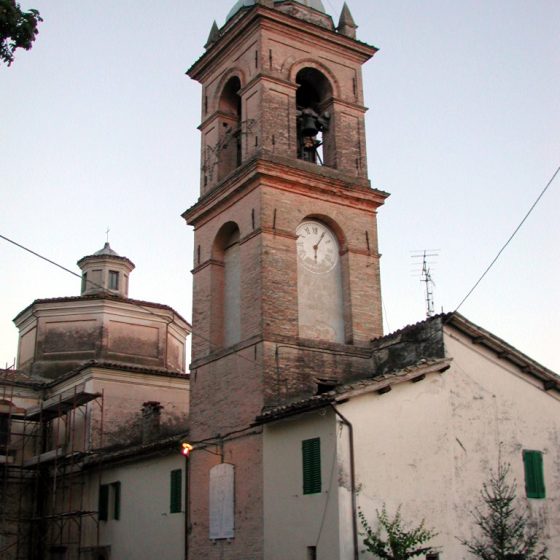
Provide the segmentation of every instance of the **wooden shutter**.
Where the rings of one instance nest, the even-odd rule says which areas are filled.
[[[108,521],[109,492],[109,486],[104,484],[99,487],[98,513],[99,521]]]
[[[314,438],[302,441],[303,478],[303,493],[306,494],[321,493],[321,463],[320,438]]]
[[[171,471],[170,476],[170,513],[181,513],[182,495],[182,469],[178,469]]]
[[[526,494],[528,498],[536,498],[540,499],[545,498],[545,489],[542,452],[538,451],[523,450],[523,455],[525,475],[525,482]]]

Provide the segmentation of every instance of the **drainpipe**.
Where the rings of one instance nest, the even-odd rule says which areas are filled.
[[[354,551],[353,556],[354,560],[359,560],[358,530],[357,515],[356,490],[355,475],[354,441],[353,432],[353,427],[350,421],[343,416],[332,403],[329,403],[336,415],[341,419],[342,423],[348,427],[349,435],[350,467],[351,496],[352,516],[353,540],[353,545]]]
[[[189,516],[190,508],[190,495],[189,491],[190,475],[190,463],[189,456],[185,456],[185,479],[184,498],[185,504],[184,527],[184,534],[185,538],[184,547],[185,547],[184,554],[184,559],[187,560],[189,559],[189,532],[190,514]]]

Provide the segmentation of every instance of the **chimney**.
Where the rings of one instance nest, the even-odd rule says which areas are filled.
[[[145,444],[153,442],[159,437],[160,429],[161,409],[164,407],[157,401],[148,401],[143,403],[142,408],[142,443]]]

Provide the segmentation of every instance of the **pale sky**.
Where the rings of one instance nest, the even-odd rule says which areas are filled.
[[[184,73],[202,53],[213,19],[221,26],[234,1],[110,0],[23,0],[22,7],[39,9],[44,20],[32,51],[18,51],[12,68],[0,67],[0,233],[79,273],[76,260],[101,248],[109,227],[111,247],[137,264],[131,278],[130,297],[168,304],[190,321],[193,235],[179,215],[198,199],[200,87]],[[426,249],[440,250],[432,270],[436,310],[453,311],[510,235],[560,164],[560,2],[556,0],[488,0],[453,2],[446,0],[348,0],[361,39],[381,49],[364,69],[369,169],[372,186],[393,193],[378,213],[386,333],[425,318],[423,290],[411,252]],[[465,316],[553,370],[560,372],[560,357],[556,349],[560,332],[560,181],[558,177],[493,269],[460,310]],[[80,280],[0,240],[0,367],[12,364],[17,350],[17,333],[11,319],[35,299],[79,295]],[[343,0],[323,0],[337,23]]]

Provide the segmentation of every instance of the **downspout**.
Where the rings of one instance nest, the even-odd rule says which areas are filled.
[[[190,463],[189,456],[185,456],[185,481],[184,498],[185,502],[184,529],[184,533],[185,543],[184,541],[185,552],[184,556],[185,560],[188,560],[189,556],[189,528],[190,518],[189,514],[190,508],[190,498],[189,487],[190,479],[189,475],[190,471]]]
[[[354,442],[353,427],[350,421],[337,410],[333,403],[329,403],[336,415],[341,419],[342,423],[348,427],[349,435],[350,467],[351,498],[352,514],[353,542],[354,553],[353,556],[354,560],[359,560],[358,530],[357,515],[356,489],[355,474]]]

